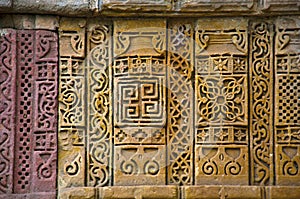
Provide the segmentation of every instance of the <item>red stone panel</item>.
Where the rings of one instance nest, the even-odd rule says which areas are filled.
[[[15,131],[14,127],[15,119],[14,121],[15,105],[14,107],[16,90],[15,92],[16,82],[15,83],[16,70],[15,65],[16,37],[16,32],[13,30],[6,30],[4,34],[0,39],[0,194],[5,193],[12,193],[13,166],[14,154],[13,155],[14,145],[14,135]]]
[[[0,56],[1,60],[0,65],[0,94],[1,98],[0,103],[0,169],[0,194],[30,194],[40,192],[51,192],[55,193],[56,181],[57,127],[57,65],[58,59],[57,36],[54,32],[41,30],[4,30],[5,35],[0,38]],[[55,194],[46,195],[53,198]]]

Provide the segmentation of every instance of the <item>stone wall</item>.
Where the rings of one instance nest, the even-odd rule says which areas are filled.
[[[192,198],[300,198],[300,89],[300,22],[299,1],[293,0],[281,2],[272,0],[190,1],[137,1],[133,0],[95,1],[15,1],[0,1],[1,18],[0,26],[0,198]]]

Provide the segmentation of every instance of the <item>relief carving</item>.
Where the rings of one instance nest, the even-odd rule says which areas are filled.
[[[300,49],[299,40],[300,34],[299,17],[297,18],[279,18],[276,22],[276,30],[277,34],[275,42],[276,47],[275,54],[275,83],[278,89],[275,92],[275,101],[276,105],[275,114],[275,134],[274,138],[275,142],[275,155],[276,167],[275,171],[276,177],[276,183],[280,185],[287,185],[292,182],[295,185],[299,185],[300,173],[299,167],[300,165],[299,159],[300,155],[299,153],[300,145],[300,120],[299,116],[300,110],[300,100],[299,102],[300,92],[299,88],[300,84]]]
[[[56,181],[57,140],[56,142],[57,126],[57,59],[58,43],[57,36],[54,32],[41,30],[14,30],[8,29],[2,30],[4,34],[1,39],[0,88],[0,95],[1,99],[0,106],[0,152],[0,193],[9,194],[29,194],[35,192],[55,192]]]
[[[265,185],[298,185],[299,180],[300,148],[298,107],[299,65],[299,33],[298,20],[287,17],[275,21],[261,20],[257,21],[244,18],[165,19],[115,19],[111,21],[97,19],[79,20],[63,19],[60,28],[61,47],[65,50],[60,56],[59,109],[59,159],[58,182],[62,196],[73,193],[71,187],[97,187],[90,192],[93,197],[115,198],[115,189],[121,190],[126,186],[149,186],[175,185],[182,186],[182,196],[199,197],[192,194],[190,185],[196,185],[200,190],[207,185],[214,186],[212,197],[236,196],[236,190],[221,186],[244,186],[246,192],[258,198],[268,190]],[[46,151],[40,151],[41,170],[44,176],[50,175],[47,169],[51,167],[51,161],[44,160],[55,141],[50,137],[38,132],[34,136],[42,142],[37,148],[46,147]],[[39,108],[35,109],[45,114],[44,118],[37,117],[33,122],[38,131],[54,124],[47,121],[54,116],[46,107],[51,107],[51,103],[44,103],[46,109]],[[35,88],[40,90],[39,96],[48,100],[55,87],[37,84]],[[52,77],[52,65],[48,63],[47,68],[41,64],[40,78]],[[253,1],[243,1],[243,5],[251,9]],[[123,197],[135,197],[137,193],[127,192]],[[256,185],[252,192],[247,189],[247,185]],[[41,59],[48,60],[44,55],[40,54]],[[224,8],[231,3],[226,2]],[[40,48],[47,46],[46,42]]]
[[[247,35],[247,20],[231,19],[229,24],[226,19],[218,20],[203,20],[198,20],[196,30],[196,49],[195,60],[196,84],[195,89],[196,97],[195,128],[197,129],[195,134],[196,144],[195,148],[196,184],[248,184],[248,146],[247,148],[248,132],[247,128],[248,122],[248,83],[247,70],[248,72],[247,49],[248,44]],[[216,24],[215,28],[211,24]]]
[[[114,36],[115,40],[114,47],[114,63],[113,67],[114,77],[114,122],[115,144],[114,149],[115,153],[114,162],[114,185],[141,185],[146,183],[156,185],[161,184],[165,184],[165,177],[166,171],[165,166],[166,148],[164,139],[159,137],[165,135],[166,115],[166,77],[165,54],[164,54],[166,42],[166,25],[164,20],[159,20],[127,21],[122,20],[114,22]],[[143,143],[143,146],[133,145]]]
[[[252,160],[251,164],[252,172],[252,177],[251,182],[254,184],[265,185],[269,185],[273,184],[273,159],[271,155],[273,152],[272,146],[273,136],[273,131],[272,127],[273,119],[272,111],[273,107],[271,103],[273,99],[273,87],[272,89],[273,79],[272,77],[273,73],[272,57],[273,47],[272,43],[273,37],[273,25],[267,22],[255,22],[251,23],[251,29],[250,46],[251,52],[250,56],[251,64],[250,78],[251,84],[250,101],[250,105],[252,112],[250,120],[251,144]]]

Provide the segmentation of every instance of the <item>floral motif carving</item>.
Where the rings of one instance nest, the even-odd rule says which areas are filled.
[[[211,184],[219,183],[222,184],[236,184],[236,180],[241,181],[243,184],[247,184],[247,181],[242,181],[239,179],[248,179],[248,172],[246,164],[248,164],[247,160],[248,158],[247,150],[247,146],[239,147],[230,145],[228,146],[214,146],[216,147],[208,146],[200,146],[196,148],[196,161],[199,166],[196,167],[196,176],[198,176],[197,182],[200,184],[202,183]],[[211,176],[219,180],[216,182],[210,180]],[[238,175],[238,178],[234,177]]]
[[[165,166],[165,157],[166,155],[165,146],[161,145],[155,146],[140,146],[129,145],[125,146],[115,146],[115,151],[118,153],[115,157],[115,166],[114,171],[116,175],[119,175],[115,181],[116,185],[128,185],[128,181],[135,180],[135,184],[151,184],[156,185],[161,184],[165,184],[165,169],[163,169]]]
[[[298,29],[290,20],[283,22],[278,18],[275,35],[271,21],[249,21],[245,18],[204,18],[199,20],[187,19],[143,19],[139,20],[123,19],[114,19],[112,23],[101,19],[88,19],[86,24],[80,20],[62,20],[60,30],[61,39],[60,44],[64,52],[60,55],[59,118],[59,177],[58,181],[60,188],[79,186],[93,187],[139,185],[249,185],[288,185],[289,181],[299,185],[299,154],[300,132],[298,111],[299,71]],[[39,160],[40,164],[39,170],[49,175],[50,161],[46,158],[52,144],[50,133],[47,129],[48,137],[36,130],[40,144],[34,147],[45,157]],[[39,54],[46,64],[40,63],[39,79],[54,77],[54,64],[48,63],[47,56]],[[53,116],[49,110],[42,120],[38,117],[32,121],[38,131],[54,124],[46,122]],[[47,81],[47,90],[38,82],[34,88],[39,91],[40,98],[50,99],[54,89]],[[224,197],[231,195],[229,190],[220,189],[218,195]],[[89,188],[98,198],[98,190],[106,190],[106,188]],[[38,107],[37,111],[46,112],[52,104],[45,103],[44,110]],[[47,47],[46,41],[39,49]],[[42,179],[41,172],[37,178]]]
[[[204,78],[198,77],[197,82],[198,80],[196,91],[197,89],[198,109],[198,116],[199,114],[198,123],[200,126],[208,122],[225,123],[240,123],[245,124],[246,120],[247,110],[245,106],[246,101],[247,101],[245,92],[247,88],[244,75],[240,77],[223,77],[225,78],[210,77]]]
[[[0,97],[0,151],[0,194],[5,193],[12,193],[13,177],[13,173],[14,149],[15,129],[14,131],[15,118],[14,113],[15,115],[16,91],[16,62],[15,58],[16,54],[16,31],[12,30],[7,30],[6,34],[2,35],[0,38]]]
[[[112,45],[110,40],[111,28],[110,24],[97,23],[89,23],[90,30],[88,44],[89,55],[88,56],[88,65],[89,85],[88,90],[89,96],[88,100],[91,106],[89,107],[88,124],[88,158],[89,170],[87,178],[89,186],[106,186],[112,183],[110,178],[111,172],[112,157],[110,157],[112,150],[112,121],[111,84],[111,68],[109,67],[112,62],[111,57],[110,49]]]
[[[248,43],[247,34],[247,21],[238,19],[233,19],[229,22],[225,19],[220,20],[208,19],[198,20],[196,31],[196,70],[195,91],[196,97],[195,124],[196,130],[195,137],[196,141],[195,152],[197,155],[195,160],[196,176],[196,184],[248,184],[248,178],[246,174],[248,168],[248,156],[241,155],[248,152],[247,146],[248,134],[247,126],[248,124],[248,94],[247,69],[248,71],[247,48]],[[214,27],[210,26],[211,23],[218,24]],[[231,178],[236,180],[230,180]],[[208,145],[209,147],[203,146]]]
[[[251,165],[252,169],[252,178],[251,182],[254,184],[266,185],[272,183],[273,172],[271,166],[273,164],[271,154],[273,153],[271,145],[273,140],[272,135],[272,109],[271,102],[273,98],[272,95],[272,78],[273,70],[271,61],[272,53],[272,25],[266,22],[253,22],[251,25],[250,50],[251,48],[251,72],[250,79],[251,77],[250,109],[253,110],[250,119],[251,143],[252,159]]]

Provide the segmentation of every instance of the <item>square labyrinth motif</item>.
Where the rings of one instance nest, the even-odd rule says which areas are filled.
[[[114,111],[116,120],[116,125],[121,126],[163,126],[165,123],[165,105],[165,82],[163,77],[158,77],[152,76],[148,77],[142,76],[144,77],[121,77],[117,78],[115,88],[115,93],[114,97],[116,110]]]

